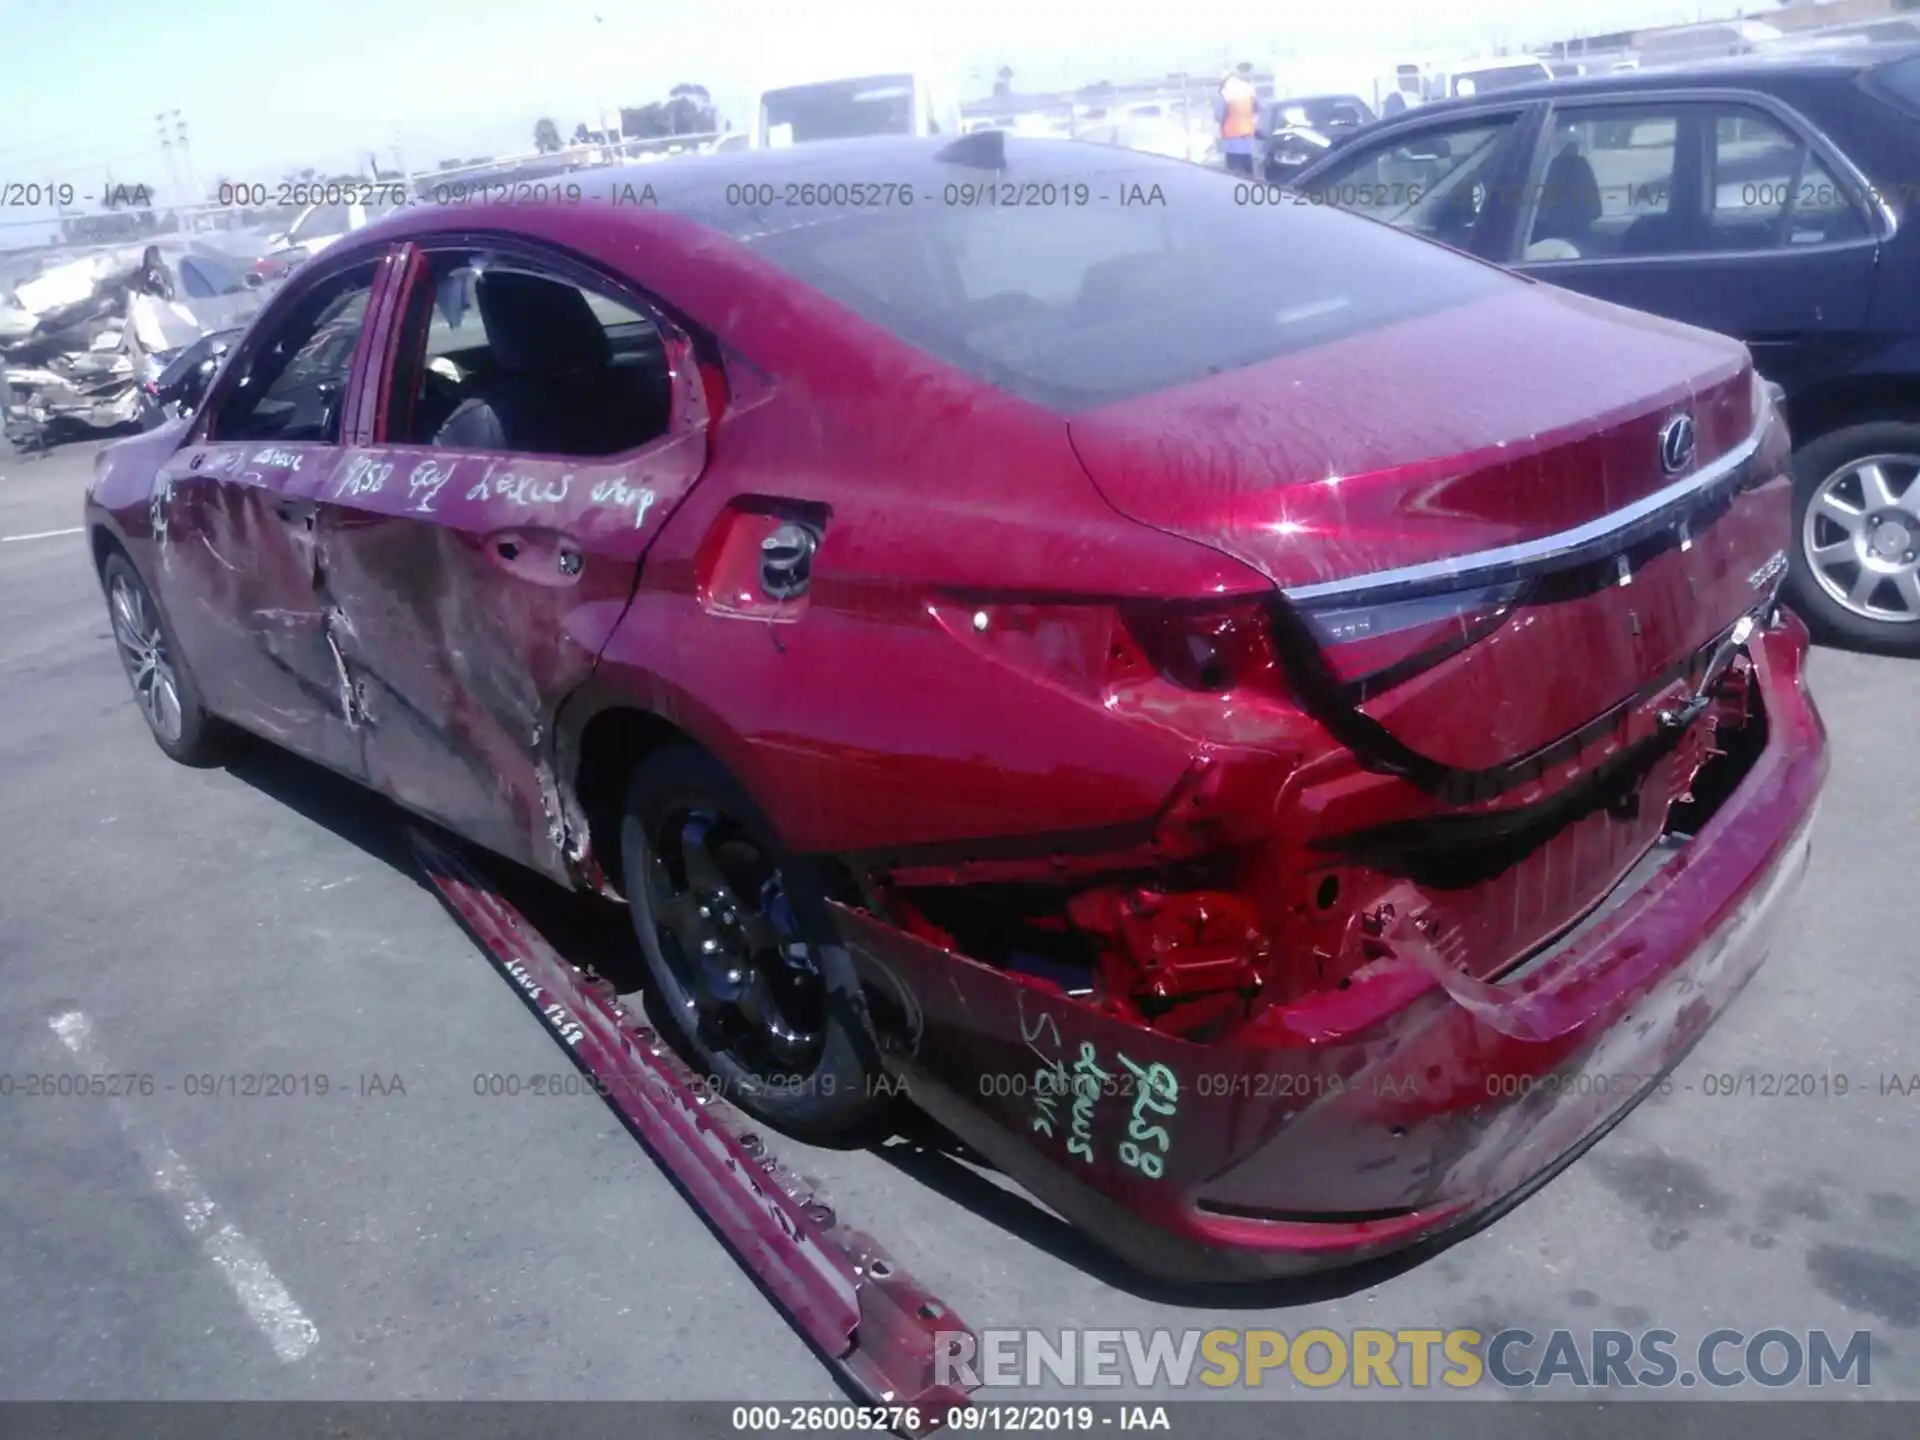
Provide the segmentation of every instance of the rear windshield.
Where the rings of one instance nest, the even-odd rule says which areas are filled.
[[[1197,166],[1128,158],[1119,168],[1099,168],[1059,182],[955,169],[951,183],[910,205],[818,212],[799,222],[793,209],[728,215],[729,226],[761,255],[837,302],[950,365],[1034,402],[1070,412],[1140,395],[1473,301],[1520,282],[1488,266],[1375,222]]]
[[[1920,116],[1920,54],[1882,67],[1873,72],[1873,81],[1876,87],[1892,99],[1911,115]]]
[[[914,133],[914,82],[910,74],[892,74],[818,83],[770,91],[762,96],[762,133],[782,144]]]

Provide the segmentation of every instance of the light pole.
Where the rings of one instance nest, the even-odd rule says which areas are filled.
[[[599,102],[600,122],[597,128],[602,129],[616,159],[623,141],[621,119],[617,108],[609,108],[606,103],[604,78],[596,83],[595,92]],[[600,56],[607,54],[606,29],[602,15],[596,14],[592,17],[596,26],[595,39],[595,53]],[[604,77],[603,69],[597,73]]]

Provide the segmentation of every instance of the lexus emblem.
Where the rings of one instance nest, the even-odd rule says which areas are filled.
[[[1682,473],[1693,465],[1696,448],[1696,435],[1694,422],[1689,415],[1682,413],[1671,417],[1663,426],[1659,434],[1660,459],[1664,473],[1670,476]]]

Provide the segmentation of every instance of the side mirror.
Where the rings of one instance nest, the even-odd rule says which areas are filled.
[[[180,383],[176,403],[186,410],[197,408],[205,396],[219,365],[218,357],[209,355],[189,370]]]
[[[173,413],[183,415],[198,409],[234,342],[234,332],[201,338],[175,356],[153,383],[153,398]]]
[[[1276,137],[1268,155],[1269,164],[1276,172],[1289,173],[1302,168],[1325,153],[1325,147],[1317,145],[1302,135],[1284,133]]]

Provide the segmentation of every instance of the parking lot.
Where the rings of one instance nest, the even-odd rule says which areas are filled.
[[[836,1399],[838,1386],[599,1099],[586,1095],[482,1097],[475,1077],[566,1073],[570,1062],[416,875],[389,811],[299,762],[260,748],[225,769],[188,771],[159,754],[129,699],[83,541],[74,529],[94,447],[69,446],[42,460],[0,462],[0,1073],[153,1076],[120,1099],[13,1091],[0,1113],[0,1392],[7,1398]],[[956,1162],[903,1148],[782,1152],[974,1327],[1146,1326],[1668,1328],[1689,1340],[1717,1328],[1872,1331],[1872,1394],[1920,1399],[1920,745],[1920,664],[1823,649],[1812,671],[1835,751],[1810,877],[1768,964],[1674,1078],[1573,1167],[1503,1219],[1424,1262],[1260,1292],[1242,1310],[1190,1303],[1127,1277],[1036,1206]],[[235,1094],[216,1077],[265,1073],[302,1078],[290,1097]],[[1764,1094],[1784,1075],[1825,1077],[1812,1095]]]

